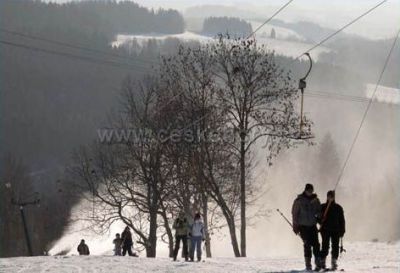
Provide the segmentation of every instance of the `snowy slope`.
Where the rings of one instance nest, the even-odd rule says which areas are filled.
[[[257,34],[258,37],[269,37],[271,33],[272,29],[274,29],[276,34],[276,38],[279,39],[286,39],[290,38],[299,40],[300,41],[305,41],[305,38],[296,32],[290,29],[273,25],[267,24],[259,28],[262,23],[254,21],[250,21],[251,26],[252,24],[252,29],[254,30],[258,29]]]
[[[195,32],[186,31],[186,32],[179,34],[161,34],[151,33],[144,35],[137,35],[121,34],[117,35],[115,41],[112,42],[112,46],[117,46],[117,47],[131,40],[136,39],[136,40],[140,45],[147,41],[151,39],[160,40],[164,40],[168,38],[174,38],[179,39],[183,41],[189,41],[194,40],[202,42],[212,40],[212,38],[198,34],[194,33]]]
[[[151,39],[153,39],[161,41],[170,38],[175,38],[184,41],[191,41],[195,40],[203,43],[215,40],[211,37],[206,36],[187,31],[181,34],[167,35],[152,34],[144,35],[132,35],[122,34],[118,35],[111,45],[116,47],[120,46],[125,43],[128,43],[134,39],[141,45]],[[313,45],[308,43],[275,39],[271,39],[260,34],[256,38],[259,45],[263,44],[267,45],[267,48],[274,51],[278,54],[287,56],[292,57],[296,57],[308,50]],[[332,50],[328,48],[323,46],[320,46],[313,51],[313,56],[314,60],[318,60],[318,55],[323,52],[328,52]]]
[[[301,246],[299,243],[299,255],[296,257],[286,258],[218,258],[208,259],[203,263],[172,262],[167,258],[154,258],[156,259],[104,256],[91,256],[87,257],[71,256],[55,256],[8,258],[0,259],[0,272],[14,273],[19,272],[21,273],[26,272],[32,273],[41,272],[55,273],[92,272],[111,272],[115,273],[138,272],[207,272],[211,273],[228,272],[298,272],[303,268],[303,264],[301,256]],[[394,244],[361,242],[348,244],[346,246],[347,251],[341,259],[339,263],[339,267],[344,269],[348,272],[371,272],[375,273],[382,272],[398,272],[400,260],[399,255],[400,243]]]

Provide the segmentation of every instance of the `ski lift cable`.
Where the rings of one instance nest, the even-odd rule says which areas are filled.
[[[56,50],[44,49],[44,48],[18,43],[13,42],[5,40],[0,40],[0,43],[5,45],[24,49],[32,51],[44,53],[54,55],[62,56],[64,57],[77,59],[88,62],[111,66],[129,70],[133,69],[136,71],[146,72],[145,71],[146,68],[141,66],[127,63],[123,63],[109,60],[102,60],[90,57],[64,52]]]
[[[367,102],[370,100],[366,98],[359,98],[343,97],[331,95],[324,95],[319,93],[307,92],[307,94],[305,94],[305,96],[310,97],[321,98],[325,99],[338,100],[346,101],[359,102]]]
[[[24,33],[6,29],[4,28],[0,28],[0,32],[3,32],[12,35],[27,38],[29,39],[41,41],[53,44],[70,48],[82,50],[93,53],[100,54],[107,56],[114,57],[125,60],[128,59],[140,62],[152,64],[157,64],[154,61],[138,60],[131,58],[126,58],[126,57],[119,54],[107,52],[103,50],[96,49],[87,47],[82,45],[77,45],[57,40],[48,39],[43,37],[36,36]]]
[[[358,100],[348,99],[336,97],[323,96],[316,94],[305,94],[305,97],[319,99],[332,100],[345,101],[349,102],[364,103],[368,103],[368,101],[366,100]]]
[[[264,26],[269,23],[272,19],[287,7],[290,3],[294,1],[295,0],[290,0],[280,8],[270,17],[263,23],[252,32],[246,39],[246,40],[250,38],[251,37]]]
[[[313,90],[312,89],[310,93],[310,91],[307,93],[311,94],[315,94],[327,96],[338,97],[346,99],[356,99],[369,101],[369,97],[365,97],[353,95],[349,95],[333,92],[328,92]]]
[[[348,162],[351,156],[353,150],[358,138],[363,125],[366,119],[366,117],[371,106],[376,93],[388,64],[391,56],[396,44],[399,37],[400,31],[400,29],[399,29],[390,49],[385,61],[383,68],[380,74],[374,90],[362,118],[359,126],[357,130],[354,138],[347,155],[344,163],[338,177],[334,190],[336,190],[342,178]]]
[[[347,28],[355,23],[359,20],[367,15],[388,1],[389,0],[383,0],[376,5],[371,8],[360,15],[336,31],[326,37],[316,44],[311,47],[303,53],[298,56],[291,62],[290,62],[288,66],[289,66],[295,62],[297,60],[307,53],[317,48],[338,34]]]

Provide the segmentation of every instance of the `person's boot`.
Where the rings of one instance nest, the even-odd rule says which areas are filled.
[[[201,256],[198,256],[197,259],[198,262],[202,261],[201,260]]]
[[[316,257],[314,261],[315,265],[315,267],[314,271],[320,271],[322,269],[321,262],[321,258],[317,257]]]
[[[326,258],[321,258],[320,261],[320,266],[322,269],[326,269]]]
[[[306,270],[312,270],[311,257],[305,257],[305,262]]]
[[[337,264],[337,259],[333,258],[331,260],[331,269],[333,270],[337,270],[338,265]]]

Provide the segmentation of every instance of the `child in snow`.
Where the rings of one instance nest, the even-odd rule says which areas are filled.
[[[122,239],[120,238],[120,234],[118,233],[117,232],[116,237],[113,241],[114,247],[114,255],[116,256],[120,256],[123,254],[121,253],[122,247]]]
[[[193,224],[192,223],[191,229],[189,235],[191,239],[190,260],[193,261],[194,259],[194,254],[196,248],[197,260],[201,261],[202,250],[201,249],[201,242],[205,240],[205,230],[203,222],[202,222],[200,213],[196,213]]]

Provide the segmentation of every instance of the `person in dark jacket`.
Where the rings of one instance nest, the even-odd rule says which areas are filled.
[[[85,244],[85,240],[83,238],[77,248],[77,252],[78,250],[79,255],[90,255],[89,247]]]
[[[188,261],[188,245],[187,241],[188,237],[187,237],[189,229],[189,223],[186,217],[184,212],[180,212],[179,216],[178,217],[175,221],[173,225],[173,227],[175,230],[175,240],[174,255],[173,260],[175,261],[177,260],[177,256],[180,246],[180,242],[181,240],[183,245],[183,249],[182,251],[185,258],[185,261]]]
[[[122,243],[122,256],[126,256],[127,251],[129,256],[138,256],[132,252],[133,243],[132,236],[132,235],[128,226],[126,226],[126,227],[122,233],[121,235]]]
[[[321,208],[320,202],[316,194],[314,194],[314,189],[312,184],[306,184],[304,192],[297,197],[294,202],[292,208],[292,216],[293,230],[295,234],[299,234],[303,241],[306,270],[312,270],[312,263],[311,265],[312,254],[314,254],[315,264],[315,270],[321,270],[320,255],[320,247],[318,235],[317,222],[318,217],[320,216]]]
[[[327,202],[322,205],[322,210],[321,223],[320,230],[322,238],[322,249],[321,251],[322,267],[325,268],[326,258],[329,252],[329,247],[330,241],[332,245],[331,258],[331,269],[336,270],[337,268],[337,261],[339,254],[339,244],[340,238],[344,236],[345,232],[345,221],[343,208],[335,202],[335,191],[328,191],[327,196]]]

